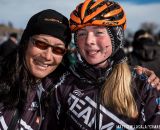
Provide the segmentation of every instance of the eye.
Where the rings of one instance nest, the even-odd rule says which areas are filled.
[[[33,40],[33,44],[38,48],[44,50],[48,48],[48,45],[44,42],[40,40],[34,39]]]
[[[95,33],[97,35],[101,35],[106,34],[106,31],[102,30],[96,30]]]
[[[95,33],[99,34],[104,33],[106,32],[102,29],[97,29],[96,28]]]
[[[85,31],[79,31],[77,34],[78,37],[82,37],[87,35],[87,32]]]
[[[96,34],[103,34],[105,32],[100,31],[96,31]]]
[[[60,54],[61,55],[65,54],[66,50],[66,48],[65,47],[53,46],[52,49],[53,53]]]

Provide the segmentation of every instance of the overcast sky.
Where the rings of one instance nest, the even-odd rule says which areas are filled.
[[[54,9],[62,13],[68,17],[69,19],[69,15],[72,10],[76,7],[76,5],[83,1],[84,0],[0,0],[0,23],[7,23],[10,21],[13,23],[14,27],[20,28],[24,29],[30,17],[34,14],[44,9],[45,9],[49,8]],[[141,24],[145,22],[154,22],[160,25],[160,0],[115,0],[119,2],[120,2],[122,6],[123,6],[127,16],[127,28],[132,30],[134,31],[138,29],[140,25]]]

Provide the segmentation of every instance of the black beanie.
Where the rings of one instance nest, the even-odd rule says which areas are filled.
[[[56,11],[51,9],[46,9],[48,10],[44,10],[32,16],[28,22],[28,23],[22,35],[22,41],[26,40],[30,40],[29,39],[31,36],[41,34],[45,34],[53,36],[63,41],[64,42],[66,46],[70,43],[71,39],[71,31],[70,31],[68,19],[63,15]]]

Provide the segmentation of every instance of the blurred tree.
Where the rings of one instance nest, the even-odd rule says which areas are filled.
[[[8,27],[13,28],[14,27],[12,22],[10,20],[8,23]]]

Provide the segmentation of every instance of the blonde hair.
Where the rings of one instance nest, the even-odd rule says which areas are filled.
[[[127,63],[121,63],[119,64],[118,64],[114,67],[112,72],[110,76],[109,76],[105,82],[104,87],[104,88],[102,91],[102,100],[103,104],[107,107],[110,107],[117,112],[122,115],[134,118],[138,116],[138,112],[135,100],[134,99],[131,88],[131,73],[129,67]]]

